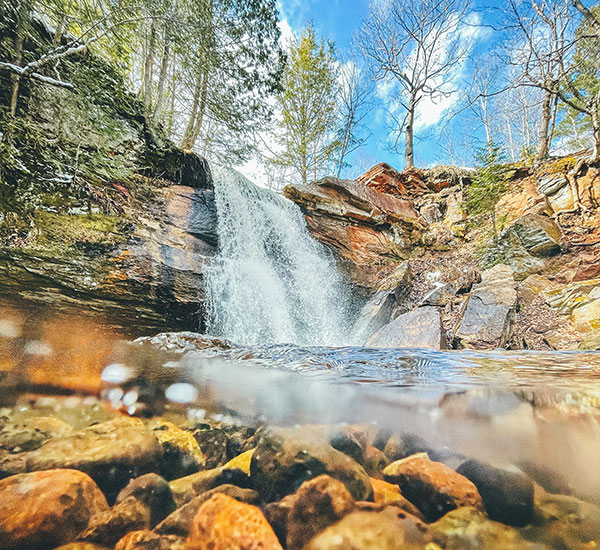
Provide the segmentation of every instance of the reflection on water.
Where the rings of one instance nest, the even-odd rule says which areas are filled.
[[[177,333],[125,342],[81,319],[55,319],[41,324],[5,309],[0,312],[0,406],[14,402],[20,392],[73,392],[100,394],[114,406],[132,414],[161,414],[166,407],[185,406],[189,415],[229,414],[245,422],[265,421],[276,424],[313,423],[376,423],[379,428],[393,432],[416,434],[434,446],[488,461],[498,466],[522,469],[540,477],[539,472],[587,499],[600,501],[600,352],[445,352],[421,350],[378,350],[359,348],[300,347],[291,345],[241,346],[188,333]]]

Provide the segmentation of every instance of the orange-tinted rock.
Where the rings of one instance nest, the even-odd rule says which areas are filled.
[[[301,550],[307,542],[326,528],[339,520],[354,508],[354,501],[343,483],[327,475],[322,475],[303,483],[296,493],[296,498],[289,515],[287,529],[287,550]]]
[[[419,510],[409,501],[405,498],[400,489],[397,485],[381,480],[372,478],[371,480],[374,492],[374,502],[377,504],[393,504],[398,507],[420,519],[424,519]]]
[[[185,550],[185,539],[174,535],[160,535],[148,530],[139,530],[130,532],[121,539],[119,541],[115,547],[115,550]]]
[[[380,478],[382,475],[383,469],[389,464],[389,460],[382,451],[371,445],[370,445],[365,449],[363,461],[364,468],[371,477]]]
[[[464,506],[471,506],[477,508],[482,508],[482,502],[480,494],[474,484],[465,477],[457,473],[443,463],[431,461],[426,453],[419,453],[392,463],[384,471],[385,480],[398,484],[403,495],[419,509],[429,521],[435,521],[451,510]]]
[[[283,550],[273,530],[260,510],[255,506],[240,502],[223,494],[215,494],[201,506],[194,518],[192,528],[185,546],[186,550]]]
[[[56,469],[13,476],[0,480],[0,542],[3,550],[13,550],[37,548],[52,548],[72,541],[88,524],[92,516],[109,508],[104,495],[89,476],[76,470]]]

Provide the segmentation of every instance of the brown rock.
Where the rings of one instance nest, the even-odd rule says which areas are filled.
[[[132,531],[146,529],[150,529],[150,511],[145,505],[134,497],[130,496],[114,506],[110,509],[95,515],[91,518],[88,528],[78,537],[83,541],[100,543],[109,546],[113,546],[126,534]]]
[[[409,501],[402,494],[398,485],[392,484],[382,480],[376,479],[371,479],[374,491],[374,500],[376,504],[392,504],[402,509],[406,512],[424,521],[424,518],[420,511]]]
[[[161,534],[169,534],[187,537],[191,527],[193,519],[201,505],[212,497],[212,495],[218,493],[227,495],[239,501],[250,504],[254,504],[258,502],[258,492],[248,489],[243,489],[233,485],[224,484],[199,495],[175,510],[158,525],[154,529],[155,532]]]
[[[36,548],[52,548],[73,541],[80,532],[86,528],[92,516],[109,508],[105,497],[89,476],[76,470],[56,469],[13,476],[0,480],[0,538],[3,550],[12,550]]]
[[[368,445],[364,453],[363,464],[365,469],[371,478],[381,478],[383,470],[390,462],[386,456],[382,451],[371,445]]]
[[[175,503],[179,507],[191,500],[198,495],[221,485],[228,484],[236,485],[240,487],[247,487],[249,483],[249,478],[244,472],[238,469],[231,470],[220,467],[215,469],[198,472],[182,478],[171,481],[170,486]]]
[[[115,550],[185,550],[185,539],[174,535],[160,535],[148,530],[139,530],[128,533],[115,545]]]
[[[295,503],[297,498],[297,494],[293,493],[278,501],[266,504],[263,508],[264,513],[269,523],[272,527],[282,545],[286,545],[289,515],[291,510]]]
[[[167,478],[171,479],[181,477],[196,472],[204,467],[206,460],[197,441],[192,433],[187,431],[183,430],[171,422],[161,420],[152,424],[152,432],[154,436],[162,446],[163,450],[163,457],[161,463],[161,471]]]
[[[339,520],[354,508],[354,501],[343,483],[326,475],[322,475],[303,483],[296,493],[296,498],[289,515],[287,527],[287,540],[286,549],[291,550],[301,550],[307,542],[326,528]]]
[[[54,549],[55,550],[111,550],[107,547],[93,543],[85,542],[72,542]]]
[[[138,500],[148,508],[150,515],[150,526],[153,527],[161,521],[175,509],[175,505],[170,487],[167,481],[157,474],[153,473],[149,473],[132,480],[118,495],[116,501],[118,503],[132,497]]]
[[[283,550],[275,534],[262,513],[257,507],[243,503],[223,494],[215,494],[201,506],[194,518],[191,532],[186,542],[186,550]]]
[[[415,518],[394,507],[390,507],[380,512],[372,511],[359,511],[350,513],[337,523],[331,526],[315,537],[306,545],[305,550],[422,550],[428,539],[425,526]]]
[[[431,461],[426,453],[419,453],[391,463],[384,471],[385,480],[398,484],[403,495],[421,511],[428,521],[435,521],[451,510],[464,506],[472,506],[476,508],[482,508],[482,500],[474,484],[466,478],[440,462]]]
[[[264,501],[278,500],[287,494],[295,492],[304,481],[325,473],[345,484],[353,498],[357,500],[369,500],[373,497],[369,478],[363,467],[348,456],[332,447],[320,437],[306,429],[282,429],[263,434],[253,455],[251,465],[251,478],[253,485],[259,492]]]

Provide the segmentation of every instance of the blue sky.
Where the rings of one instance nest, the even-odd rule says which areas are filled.
[[[368,15],[369,0],[279,0],[278,4],[284,33],[290,30],[297,35],[308,21],[312,21],[315,28],[322,36],[335,42],[337,50],[343,54],[350,50],[353,34],[360,28],[362,20]],[[465,127],[465,122],[454,118],[449,125],[443,127],[441,115],[447,114],[451,108],[458,106],[459,90],[445,109],[440,104],[423,106],[420,119],[416,124],[415,141],[415,157],[417,165],[426,166],[452,161],[447,152],[448,136],[466,132],[479,133],[477,128]],[[373,162],[385,161],[400,169],[404,166],[403,154],[391,151],[386,143],[389,139],[389,131],[385,124],[386,116],[383,105],[389,106],[391,95],[387,96],[385,88],[377,89],[376,97],[380,100],[380,105],[374,109],[369,126],[371,136],[366,145],[355,160],[357,168]],[[460,90],[469,79],[474,59],[490,47],[494,35],[491,30],[478,24],[491,21],[498,18],[497,12],[492,8],[483,9],[479,0],[471,17],[474,25],[468,26],[473,48],[469,59],[456,75],[456,89]],[[440,137],[439,129],[445,127],[445,131]],[[466,160],[467,156],[463,151],[462,155]]]

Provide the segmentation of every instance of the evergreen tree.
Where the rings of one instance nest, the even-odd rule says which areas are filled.
[[[335,145],[332,133],[336,120],[337,66],[334,48],[331,42],[318,39],[312,26],[308,26],[290,48],[288,63],[283,76],[283,91],[278,98],[281,115],[279,127],[282,152],[271,161],[277,164],[292,168],[304,185],[309,178],[316,179],[331,159]]]
[[[478,167],[471,184],[467,189],[467,210],[470,215],[490,217],[492,222],[493,235],[497,238],[497,226],[495,210],[499,200],[507,190],[509,181],[509,169],[506,164],[506,158],[501,148],[492,142],[478,151],[476,157]]]

